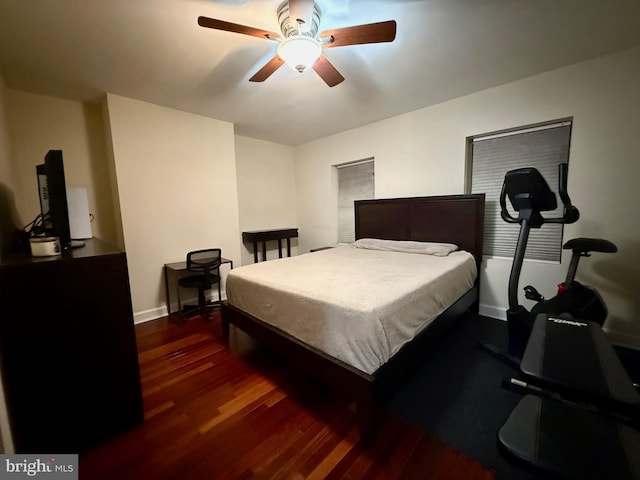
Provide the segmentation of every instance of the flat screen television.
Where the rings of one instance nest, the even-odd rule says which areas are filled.
[[[36,166],[43,229],[45,234],[59,237],[61,247],[65,249],[83,245],[83,242],[72,242],[71,238],[63,158],[61,150],[50,150],[45,156],[44,163]]]

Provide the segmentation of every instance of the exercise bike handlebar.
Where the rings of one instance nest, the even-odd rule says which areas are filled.
[[[579,211],[572,203],[567,191],[567,177],[568,167],[567,163],[559,163],[559,195],[563,205],[563,213],[562,217],[548,218],[543,218],[542,223],[555,223],[568,224],[575,223],[579,218]],[[513,217],[508,211],[506,203],[506,182],[503,184],[499,200],[501,208],[501,216],[504,221],[510,223],[520,223],[521,217]]]
[[[509,212],[507,208],[506,201],[506,184],[504,181],[503,183],[500,196],[499,201],[501,208],[501,217],[505,222],[512,223],[519,223],[519,218],[512,216]]]
[[[559,195],[563,205],[563,216],[559,218],[544,219],[546,223],[557,223],[568,224],[575,223],[579,218],[579,212],[577,208],[573,206],[567,191],[567,181],[568,163],[561,163],[559,166]]]

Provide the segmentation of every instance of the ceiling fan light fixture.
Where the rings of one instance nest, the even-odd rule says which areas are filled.
[[[278,46],[277,53],[291,68],[301,73],[311,67],[319,57],[322,51],[322,48],[318,41],[310,37],[301,35],[297,35],[284,39]]]

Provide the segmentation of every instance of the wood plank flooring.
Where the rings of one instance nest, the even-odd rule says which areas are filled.
[[[151,479],[389,479],[493,479],[495,475],[480,464],[389,414],[374,445],[367,447],[359,439],[352,404],[329,388],[309,379],[271,353],[259,348],[230,349],[220,341],[220,319],[217,311],[210,322],[195,316],[180,326],[166,317],[136,326],[136,332],[144,402],[145,422],[139,426],[80,457],[79,478],[88,480]]]

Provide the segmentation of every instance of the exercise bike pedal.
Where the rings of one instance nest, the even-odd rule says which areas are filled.
[[[544,300],[544,297],[538,292],[536,288],[530,285],[529,285],[525,287],[524,286],[525,297],[530,300],[536,301],[540,301]]]

